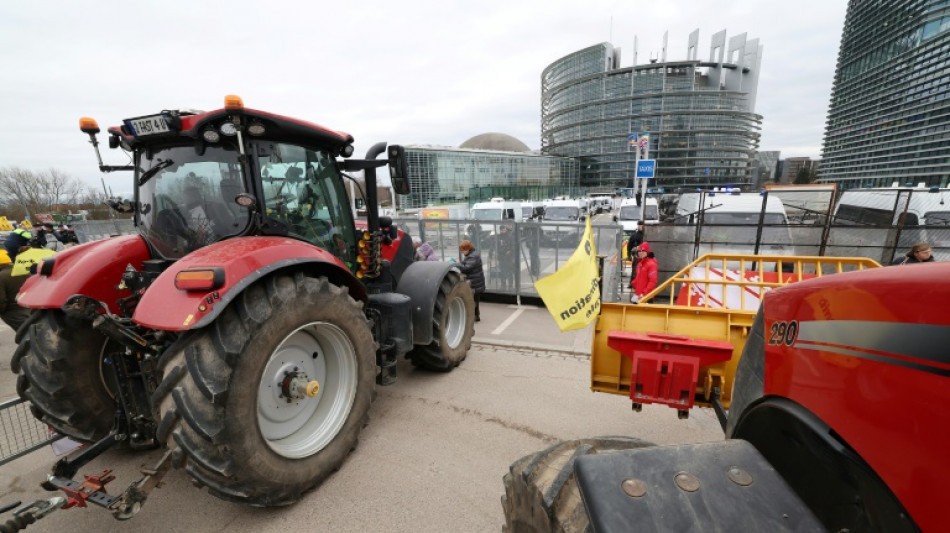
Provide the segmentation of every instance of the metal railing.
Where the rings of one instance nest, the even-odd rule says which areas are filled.
[[[54,432],[46,425],[36,419],[30,411],[28,403],[24,399],[18,398],[0,402],[0,466],[32,452],[65,437]]]

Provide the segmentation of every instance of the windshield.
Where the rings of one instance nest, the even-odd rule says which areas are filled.
[[[640,220],[640,206],[631,205],[621,207],[619,215],[619,220]],[[646,207],[645,220],[659,220],[658,206],[648,205]]]
[[[140,221],[139,230],[163,258],[177,259],[199,248],[244,231],[249,219],[249,212],[235,203],[234,198],[245,190],[236,150],[231,147],[209,145],[200,156],[193,145],[152,149],[136,153],[137,163],[136,180],[147,180],[139,186],[138,195]]]
[[[326,152],[280,143],[259,143],[256,148],[267,218],[286,226],[289,236],[305,240],[333,253],[353,271],[356,267],[356,234],[350,209],[345,191],[333,157]]]
[[[758,225],[759,221],[760,213],[756,212],[739,213],[719,212],[707,212],[704,217],[704,223],[708,224],[731,225]],[[787,223],[784,215],[777,213],[766,213],[763,219],[763,223],[769,225],[783,225]]]
[[[556,206],[552,207],[545,208],[545,220],[557,220],[572,221],[577,220],[580,214],[580,210],[578,207],[568,206]]]
[[[480,208],[471,210],[472,218],[476,220],[502,220],[502,212],[501,208],[492,209],[488,208]]]

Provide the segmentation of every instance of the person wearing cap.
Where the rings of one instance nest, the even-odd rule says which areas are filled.
[[[4,243],[4,248],[10,260],[14,260],[21,247],[28,246],[32,239],[32,235],[25,221],[21,221],[15,230],[8,235]]]
[[[658,264],[648,242],[644,242],[637,247],[636,252],[637,258],[636,275],[634,280],[633,293],[630,299],[631,303],[638,303],[642,297],[656,288],[658,280]]]
[[[12,276],[13,264],[6,250],[0,250],[0,319],[15,331],[19,328],[22,323],[26,320],[30,313],[29,309],[19,306],[16,301],[16,297],[20,289],[29,276]]]
[[[637,249],[643,241],[642,221],[636,221],[636,229],[628,235],[626,249],[627,253],[627,257],[631,262],[631,273],[630,286],[632,289],[636,275],[636,267],[638,262],[637,253],[636,254]]]
[[[43,224],[39,228],[36,234],[31,243],[33,246],[46,248],[48,245],[48,240],[47,235],[54,232],[54,228],[53,224],[48,222]]]

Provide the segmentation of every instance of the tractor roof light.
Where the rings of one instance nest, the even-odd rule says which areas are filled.
[[[204,268],[185,270],[178,272],[175,277],[175,287],[180,290],[189,291],[209,291],[217,289],[223,286],[225,282],[225,273],[222,267],[213,267],[209,268]]]
[[[237,127],[234,123],[230,122],[224,122],[220,127],[220,133],[226,136],[232,136],[236,135],[237,131]]]
[[[202,136],[204,140],[210,143],[218,143],[221,137],[219,133],[213,129],[208,129],[203,131]]]
[[[93,135],[98,134],[100,131],[97,121],[92,118],[88,117],[82,117],[79,122],[81,131],[88,134]]]
[[[225,109],[230,110],[243,110],[244,108],[243,100],[239,96],[235,95],[226,95],[224,101],[224,105]]]

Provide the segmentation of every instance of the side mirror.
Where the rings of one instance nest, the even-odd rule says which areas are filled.
[[[398,145],[390,145],[388,149],[388,160],[391,183],[393,188],[396,193],[405,195],[410,193],[410,185],[408,177],[408,165],[403,147]]]

